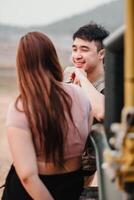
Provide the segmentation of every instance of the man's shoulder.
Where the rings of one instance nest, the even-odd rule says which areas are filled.
[[[101,77],[93,83],[93,85],[97,90],[98,91],[103,94],[104,94],[105,83],[104,76]]]

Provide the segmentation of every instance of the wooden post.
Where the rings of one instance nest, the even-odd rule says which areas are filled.
[[[125,107],[133,107],[134,105],[134,1],[132,0],[126,0],[126,4],[125,6],[126,12],[125,19],[126,24],[125,39],[125,54],[124,58],[125,58],[124,64],[125,63],[124,70],[125,74],[124,72],[125,89],[124,87],[125,91],[124,90],[125,96],[124,98],[125,102]]]

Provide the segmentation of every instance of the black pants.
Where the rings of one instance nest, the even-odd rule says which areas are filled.
[[[78,171],[55,175],[39,175],[40,178],[44,184],[48,189],[54,198],[56,200],[78,200],[83,189],[83,176],[80,169]],[[7,176],[6,181],[5,188],[3,193],[2,200],[32,200],[32,199],[26,191],[20,181],[16,173],[14,166],[12,165]]]

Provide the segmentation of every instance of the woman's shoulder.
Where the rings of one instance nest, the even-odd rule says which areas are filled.
[[[75,102],[79,102],[80,104],[84,105],[85,108],[86,106],[86,105],[91,107],[89,98],[87,96],[81,87],[75,84],[71,83],[67,84],[69,83],[65,83],[64,85],[67,90],[69,94]]]
[[[84,94],[85,95],[82,88],[79,86],[73,83],[64,83],[64,86],[68,91],[78,93],[76,94],[81,95],[82,94],[83,95]]]
[[[23,106],[21,100],[14,99],[9,105],[7,112],[6,122],[6,126],[9,127],[15,127],[24,129],[28,129],[28,125],[26,116],[23,110]]]
[[[8,107],[7,114],[12,113],[13,114],[17,113],[15,114],[19,113],[18,114],[20,113],[19,110],[22,111],[23,111],[23,108],[21,100],[17,100],[17,98],[14,99],[10,102]]]
[[[84,98],[84,99],[88,99],[85,93],[81,87],[80,86],[73,83],[64,83],[65,88],[68,90],[69,93],[69,91],[75,93],[75,95],[77,95]]]

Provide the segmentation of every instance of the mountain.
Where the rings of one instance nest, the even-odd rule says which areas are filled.
[[[103,5],[96,8],[92,10],[88,10],[78,15],[75,15],[69,18],[64,19],[48,25],[46,26],[36,26],[24,28],[25,27],[7,26],[9,25],[0,24],[0,66],[6,66],[15,65],[15,51],[18,39],[19,39],[21,35],[29,31],[35,31],[33,30],[45,32],[51,38],[55,45],[59,55],[61,63],[64,65],[66,65],[70,64],[69,59],[71,47],[72,39],[72,35],[79,27],[92,21],[96,22],[102,25],[111,32],[112,32],[122,25],[124,22],[124,0],[113,0],[112,2],[103,4]]]
[[[71,17],[57,22],[44,27],[38,27],[43,31],[45,31],[49,33],[62,34],[67,34],[71,35],[81,26],[90,22],[90,21],[94,21],[103,25],[111,32],[112,32],[124,23],[124,0],[115,0],[117,1],[113,1],[110,3],[106,3],[92,10],[88,10],[85,12],[78,15],[75,15]]]

